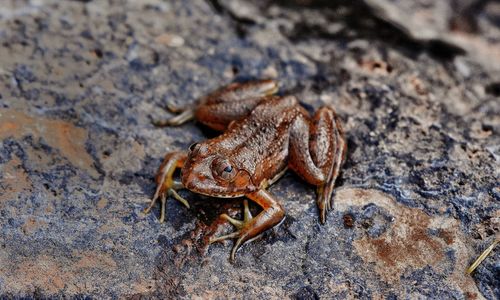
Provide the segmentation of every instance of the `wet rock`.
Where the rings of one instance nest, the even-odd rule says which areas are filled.
[[[500,233],[499,149],[500,144],[499,59],[498,5],[493,1],[442,1],[434,3],[407,1],[214,1],[48,1],[11,1],[2,2],[0,25],[0,298],[76,297],[103,298],[147,297],[166,298],[295,298],[299,299],[346,298],[407,298],[422,297],[495,299],[499,297],[499,251],[494,251],[472,275],[465,275],[465,269]],[[282,224],[241,249],[234,264],[228,261],[231,242],[208,245],[209,238],[234,229],[218,216],[222,213],[240,216],[242,199],[220,200],[181,191],[191,204],[189,211],[176,201],[168,201],[166,223],[159,224],[157,207],[149,216],[142,213],[155,189],[153,176],[166,152],[181,149],[215,134],[193,123],[171,128],[155,128],[151,121],[171,116],[161,108],[168,102],[180,107],[193,105],[197,98],[229,82],[266,77],[279,79],[282,93],[294,93],[309,111],[325,104],[334,106],[343,121],[348,141],[348,158],[338,182],[333,208],[325,225],[319,225],[314,190],[290,172],[269,190],[283,201],[288,216]],[[251,202],[253,214],[260,210]]]

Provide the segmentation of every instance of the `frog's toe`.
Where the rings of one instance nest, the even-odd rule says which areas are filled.
[[[161,207],[160,222],[162,222],[164,221],[165,209],[166,197],[164,191],[161,190],[161,186],[159,186],[156,191],[155,194],[152,199],[149,206],[143,211],[144,214],[148,214],[154,206],[159,199],[160,199],[161,203]]]
[[[175,113],[182,113],[185,109],[178,106],[169,101],[168,101],[165,108],[170,112]]]
[[[165,214],[166,200],[166,196],[165,194],[161,194],[160,198],[161,202],[161,210],[159,222],[162,223],[164,222],[165,218]]]
[[[149,206],[148,207],[144,209],[143,213],[146,214],[148,214],[154,206],[160,197],[161,191],[161,186],[158,186],[154,195],[151,201]]]
[[[173,198],[175,199],[182,203],[185,207],[189,209],[190,207],[190,206],[187,200],[182,197],[178,194],[174,188],[170,188],[168,191],[168,195],[171,196],[175,197]]]
[[[194,110],[190,109],[186,109],[177,115],[171,118],[163,120],[154,120],[152,121],[153,125],[160,127],[169,126],[176,126],[181,125],[189,121],[194,119]],[[181,110],[177,108],[173,110],[177,111],[176,112]]]
[[[325,196],[324,190],[324,186],[319,186],[317,190],[317,204],[319,212],[320,220],[321,224],[325,224],[327,212],[330,210],[330,202],[327,196]]]
[[[214,237],[210,238],[210,244],[217,242],[223,241],[227,239],[232,239],[238,237],[239,233],[240,234],[239,230],[232,233],[225,235],[217,237]]]
[[[222,214],[220,217],[228,221],[234,226],[238,229],[241,230],[241,229],[244,225],[244,221],[238,220],[231,217],[226,214]]]
[[[161,203],[160,223],[163,223],[165,219],[165,215],[166,201],[168,196],[171,196],[189,209],[190,207],[188,201],[178,194],[174,188],[168,188],[167,190],[163,191],[159,188],[158,188],[150,204],[144,211],[145,214],[148,214],[158,200],[159,198]]]
[[[210,243],[221,241],[228,239],[237,237],[240,235],[240,231],[244,228],[246,224],[248,224],[251,220],[253,218],[249,209],[248,202],[249,201],[245,199],[244,201],[243,220],[239,220],[231,217],[225,213],[220,215],[220,217],[228,221],[229,222],[239,230],[230,234],[210,239]]]
[[[243,203],[244,204],[243,215],[243,220],[238,220],[231,217],[226,214],[222,214],[221,217],[225,219],[231,223],[233,225],[240,230],[247,224],[248,224],[253,217],[249,209],[248,200],[245,199]]]

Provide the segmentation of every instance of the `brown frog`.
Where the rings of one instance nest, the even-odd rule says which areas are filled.
[[[238,228],[236,232],[212,239],[211,243],[231,238],[237,239],[231,252],[231,260],[242,244],[280,223],[286,215],[283,206],[266,189],[283,175],[288,167],[309,183],[317,187],[317,203],[319,210],[321,223],[325,223],[327,210],[331,209],[331,201],[334,184],[346,155],[346,144],[340,121],[333,108],[327,106],[321,108],[311,117],[294,96],[275,96],[279,86],[273,80],[261,80],[243,83],[234,83],[220,89],[203,98],[195,108],[182,111],[179,115],[156,125],[179,125],[189,120],[194,119],[216,130],[223,131],[220,136],[190,146],[188,152],[174,152],[167,154],[156,175],[157,188],[151,204],[144,212],[148,213],[158,199],[162,202],[160,222],[164,221],[166,197],[171,195],[189,208],[188,202],[177,194],[176,189],[185,188],[193,192],[209,196],[225,198],[245,197],[255,202],[262,207],[262,211],[254,218],[250,213],[246,199],[244,203],[243,221],[237,220],[225,214],[221,216]],[[181,182],[175,181],[172,176],[177,168],[181,168]],[[171,111],[179,112],[179,110],[169,107]]]

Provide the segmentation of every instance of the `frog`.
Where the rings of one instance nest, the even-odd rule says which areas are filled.
[[[178,115],[154,124],[158,126],[177,126],[193,120],[222,133],[216,137],[192,144],[186,151],[174,151],[166,154],[155,176],[157,186],[150,205],[145,209],[145,213],[149,212],[159,200],[161,204],[160,223],[165,220],[166,199],[171,196],[189,208],[189,202],[178,194],[178,189],[185,189],[198,194],[218,198],[243,198],[242,220],[231,217],[226,213],[219,216],[236,227],[234,232],[209,239],[211,244],[235,238],[229,260],[234,261],[236,253],[242,245],[255,239],[268,230],[280,224],[286,216],[283,203],[267,189],[284,175],[287,170],[291,170],[308,183],[316,187],[317,193],[316,201],[319,213],[319,220],[323,225],[326,220],[327,211],[331,210],[335,182],[346,159],[347,145],[341,121],[333,107],[327,105],[320,108],[312,115],[299,101],[294,95],[278,95],[279,86],[277,81],[270,79],[262,79],[243,82],[236,82],[222,87],[203,97],[192,108],[180,109],[168,103],[167,108]],[[248,200],[255,202],[263,210],[254,217],[250,211]],[[173,178],[176,169],[180,169],[180,181]]]

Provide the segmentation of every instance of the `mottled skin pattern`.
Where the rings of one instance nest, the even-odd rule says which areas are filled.
[[[334,184],[345,158],[346,144],[340,122],[331,107],[322,107],[311,117],[294,96],[272,96],[277,90],[277,84],[269,79],[244,83],[234,83],[218,90],[202,99],[195,109],[186,111],[161,124],[166,125],[178,125],[193,118],[214,129],[225,132],[218,137],[191,145],[188,152],[176,152],[167,154],[157,173],[156,180],[158,187],[149,210],[158,198],[162,200],[161,222],[164,218],[164,205],[167,196],[171,195],[189,207],[186,201],[174,191],[179,188],[186,188],[196,193],[222,198],[247,197],[261,206],[263,211],[255,217],[251,217],[245,200],[245,217],[243,221],[233,219],[226,215],[222,215],[240,230],[231,234],[213,239],[212,242],[230,238],[237,238],[231,254],[232,260],[240,245],[279,223],[285,216],[283,206],[265,189],[279,178],[289,168],[318,189],[317,203],[322,224],[326,219],[326,213],[331,207],[331,200]],[[181,175],[182,183],[173,181],[172,176],[176,168],[182,168]]]

